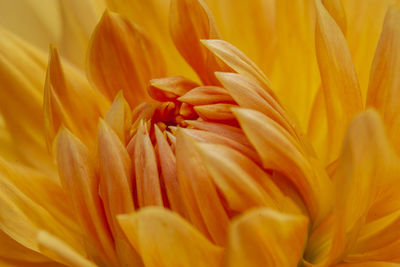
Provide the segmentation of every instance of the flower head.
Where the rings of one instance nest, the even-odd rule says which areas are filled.
[[[398,102],[400,55],[400,3],[396,1],[374,1],[361,12],[352,0],[344,5],[338,0],[293,1],[251,1],[247,4],[208,0],[171,0],[168,8],[163,1],[133,1],[128,5],[123,1],[108,0],[108,7],[114,11],[105,11],[87,42],[86,66],[68,49],[51,45],[46,75],[44,53],[4,30],[0,40],[2,51],[11,50],[11,54],[1,53],[1,109],[4,120],[0,166],[0,249],[0,262],[6,264],[61,264],[72,266],[382,266],[398,263],[400,208],[397,198],[400,176],[398,127],[399,107]],[[379,15],[373,25],[383,24],[381,33],[367,30],[369,13]],[[71,24],[73,5],[61,2],[60,6]],[[376,51],[370,46],[369,41],[377,43]],[[62,37],[65,46],[71,41]],[[357,25],[357,20],[364,20],[365,24]],[[237,47],[247,52],[254,61]]]

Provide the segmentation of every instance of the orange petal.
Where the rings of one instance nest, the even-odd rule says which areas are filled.
[[[192,81],[181,76],[174,76],[170,77],[157,79],[151,79],[149,89],[149,94],[155,99],[160,101],[164,101],[173,100],[183,95],[192,89],[198,86],[198,84]]]
[[[89,253],[98,262],[110,262],[116,265],[116,260],[113,241],[109,231],[101,201],[98,192],[98,186],[99,180],[96,174],[93,160],[90,158],[88,149],[78,139],[65,129],[61,129],[57,139],[58,146],[57,151],[57,159],[61,181],[72,202],[78,217],[81,226],[88,238],[83,240]]]
[[[178,181],[181,187],[182,196],[186,206],[190,220],[199,230],[205,234],[209,233],[213,241],[218,244],[224,244],[226,241],[226,235],[228,222],[228,218],[217,193],[216,188],[204,165],[195,145],[193,138],[184,133],[184,130],[179,129],[177,133],[176,153]]]
[[[158,156],[160,164],[162,176],[164,181],[165,186],[168,199],[170,205],[172,210],[178,213],[185,218],[186,214],[185,207],[183,201],[180,186],[178,182],[177,176],[176,165],[176,158],[172,150],[165,137],[157,126],[155,126],[155,133],[158,149]]]
[[[346,34],[347,26],[346,16],[344,8],[341,1],[339,0],[322,0],[323,5],[338,25],[344,35]]]
[[[50,147],[60,127],[63,125],[76,135],[87,143],[93,143],[94,137],[96,133],[96,123],[99,117],[105,113],[105,109],[108,105],[107,101],[90,87],[86,79],[78,70],[67,64],[62,65],[58,51],[56,47],[50,45],[50,50],[49,63],[47,71],[44,96],[44,106],[46,134],[48,145]]]
[[[112,101],[121,89],[129,104],[134,107],[149,98],[147,94],[147,84],[150,79],[164,76],[164,64],[160,53],[157,47],[136,26],[132,24],[126,19],[117,14],[105,10],[104,15],[94,31],[88,51],[87,66],[87,72],[90,79],[102,93],[106,95]]]
[[[301,215],[293,215],[281,213],[267,208],[257,209],[248,212],[236,219],[231,225],[229,235],[229,242],[226,259],[227,265],[232,267],[239,266],[257,267],[266,266],[297,266],[301,259],[306,240],[308,227],[308,222],[307,218]]]
[[[140,263],[137,253],[130,247],[121,230],[116,219],[116,215],[135,211],[132,191],[132,179],[131,162],[126,149],[114,131],[102,120],[100,120],[98,130],[98,144],[100,171],[100,193],[104,206],[107,220],[114,238],[117,253],[119,261],[123,264],[132,264],[132,262]]]
[[[215,246],[193,227],[175,213],[159,207],[147,207],[135,213],[117,216],[124,231],[131,243],[137,245],[146,267],[173,267],[177,266],[188,267],[200,267],[204,266],[219,267],[223,252],[222,248]]]
[[[364,261],[366,262],[352,263],[344,263],[331,266],[333,267],[398,267],[399,265],[398,263],[379,261]]]
[[[118,93],[112,105],[108,111],[104,119],[107,123],[114,131],[118,136],[123,144],[126,144],[129,134],[130,128],[132,124],[132,113],[131,109],[129,105],[126,101],[123,95],[122,91]]]
[[[224,102],[230,102],[230,103],[234,102],[232,98],[225,89],[220,87],[214,86],[201,86],[191,90],[182,96],[178,98],[179,101],[193,105],[203,105],[219,103]]]
[[[330,156],[330,161],[335,160],[339,153],[341,144],[345,134],[348,125],[354,116],[363,109],[363,104],[359,85],[349,50],[342,32],[336,23],[323,6],[320,0],[316,0],[317,22],[315,37],[317,57],[325,96],[328,120],[329,133],[329,143],[331,147]]]
[[[304,154],[305,152],[296,145],[296,141],[278,124],[258,111],[236,108],[234,113],[246,135],[260,156],[264,168],[276,170],[286,175],[293,183],[302,197],[307,207],[314,224],[314,227],[320,223],[330,212],[332,207],[332,191],[330,180],[325,172],[316,160]]]
[[[384,22],[383,29],[375,55],[370,76],[370,82],[368,90],[367,104],[377,109],[381,114],[388,131],[390,138],[393,142],[395,148],[400,152],[400,140],[399,136],[400,132],[400,103],[398,99],[400,96],[400,80],[398,76],[400,72],[400,29],[399,25],[400,21],[400,2],[397,1],[397,4],[389,7]]]
[[[206,48],[200,43],[200,39],[210,39],[219,38],[216,26],[211,14],[206,5],[202,0],[171,0],[170,19],[170,29],[173,41],[176,47],[182,56],[196,72],[205,85],[218,84],[214,76],[214,71],[218,70],[219,64]]]
[[[233,121],[234,117],[231,111],[231,107],[236,107],[236,105],[232,104],[220,103],[216,103],[218,104],[203,105],[199,106],[195,106],[194,109],[198,115],[202,118],[206,120],[221,121]]]
[[[135,139],[135,147],[134,158],[133,156],[135,167],[136,181],[138,200],[139,207],[152,206],[154,205],[159,206],[163,206],[163,201],[162,197],[161,192],[160,180],[155,152],[151,141],[145,125],[142,123],[137,132]]]

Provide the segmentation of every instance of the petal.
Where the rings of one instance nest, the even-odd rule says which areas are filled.
[[[126,101],[123,95],[122,91],[118,93],[112,105],[108,111],[104,119],[107,123],[114,131],[118,136],[123,144],[127,143],[127,141],[129,134],[130,128],[132,124],[132,113],[131,109],[129,105]]]
[[[268,91],[272,87],[270,82],[263,72],[258,68],[256,64],[249,59],[246,55],[234,46],[226,41],[220,40],[202,40],[202,43],[218,58],[231,68],[238,73],[253,79],[261,83],[271,95],[273,95],[272,91]]]
[[[151,79],[149,89],[149,94],[155,99],[161,101],[175,100],[178,97],[183,95],[192,89],[198,86],[198,84],[188,79],[181,76],[174,76],[170,77],[157,79]]]
[[[240,153],[226,146],[198,143],[198,147],[200,154],[204,161],[207,169],[210,173],[212,178],[227,200],[230,209],[235,211],[242,212],[252,207],[259,206],[263,206],[281,210],[286,209],[286,205],[294,204],[288,201],[276,185],[272,181],[270,176],[266,173],[251,160]]]
[[[93,83],[109,100],[113,100],[118,92],[122,90],[129,104],[134,107],[149,98],[147,94],[147,84],[150,79],[164,76],[164,63],[158,49],[152,41],[140,30],[126,19],[115,13],[106,11],[101,20],[94,31],[88,51],[87,64],[87,73],[89,78]]]
[[[400,71],[400,30],[399,26],[400,20],[400,1],[395,5],[388,8],[384,22],[383,29],[375,55],[371,71],[369,89],[368,87],[367,105],[371,106],[377,109],[380,113],[388,130],[389,136],[398,152],[400,152],[400,127],[398,126],[400,122],[400,104],[398,100],[400,93],[400,81],[398,74]]]
[[[119,226],[116,217],[117,214],[133,212],[135,210],[132,189],[132,177],[131,162],[128,154],[125,148],[116,134],[103,120],[100,120],[98,130],[98,146],[100,170],[100,194],[103,201],[106,217],[111,231],[114,238],[115,246],[119,261],[123,264],[132,264],[133,261],[140,265],[140,260],[138,255],[128,243]]]
[[[397,263],[388,262],[370,261],[365,261],[367,262],[353,263],[345,263],[341,264],[333,265],[333,267],[397,267],[400,265]]]
[[[44,100],[43,106],[45,117],[46,136],[49,148],[62,124],[86,143],[92,143],[96,134],[97,121],[99,117],[103,115],[108,105],[107,101],[100,95],[90,87],[86,79],[79,70],[70,65],[66,64],[62,65],[58,51],[56,47],[50,45],[50,53],[45,85]]]
[[[365,0],[361,6],[359,0],[349,0],[347,1],[342,1],[347,19],[347,25],[346,38],[351,52],[355,67],[362,91],[362,95],[365,97],[367,93],[368,85],[370,78],[371,67],[381,32],[384,19],[388,6],[397,0]]]
[[[186,267],[206,266],[215,267],[220,266],[220,262],[222,257],[222,248],[215,246],[200,233],[188,223],[176,214],[163,208],[155,207],[148,207],[140,210],[136,213],[118,216],[119,221],[131,243],[137,245],[146,267],[172,267],[179,266]]]
[[[211,39],[220,38],[213,18],[206,4],[201,0],[171,0],[170,19],[170,28],[172,39],[176,47],[182,56],[196,72],[200,78],[204,85],[218,84],[214,76],[214,72],[220,67],[219,63],[201,43],[199,39]]]
[[[0,87],[0,111],[13,140],[21,161],[28,165],[52,175],[56,177],[55,172],[55,168],[47,151],[44,137],[42,103],[43,83],[45,75],[46,58],[45,54],[7,32],[0,29],[0,78],[1,82]]]
[[[163,198],[161,192],[160,179],[159,177],[157,161],[154,149],[146,126],[142,123],[137,132],[135,138],[135,143],[134,162],[135,166],[136,182],[138,201],[139,207],[152,206],[163,206]]]
[[[165,186],[168,199],[170,205],[172,210],[178,213],[183,217],[187,216],[186,215],[185,205],[183,201],[182,196],[181,189],[177,179],[176,162],[176,158],[171,148],[166,139],[166,138],[157,126],[155,126],[155,132],[156,140],[158,148],[158,157],[160,164],[161,172]]]
[[[55,260],[68,266],[87,267],[93,267],[97,266],[97,265],[83,257],[61,240],[55,236],[45,231],[39,231],[37,235],[37,239],[39,246],[39,248],[42,252]]]
[[[258,111],[236,108],[234,113],[246,135],[260,156],[261,158],[263,167],[267,169],[272,169],[282,173],[294,184],[307,207],[315,227],[330,213],[332,206],[332,191],[330,180],[325,172],[316,160],[306,154],[296,143],[292,136],[283,128],[278,124]]]
[[[246,213],[235,220],[230,227],[229,238],[226,260],[228,266],[261,266],[297,266],[302,257],[303,249],[305,245],[308,227],[308,222],[307,218],[301,215],[292,215],[282,213],[266,208],[252,210]]]
[[[116,259],[112,237],[109,231],[100,197],[98,194],[98,186],[99,180],[96,174],[93,160],[90,158],[88,149],[78,139],[65,129],[62,128],[57,138],[58,149],[57,147],[57,159],[61,181],[65,190],[71,198],[75,211],[78,215],[79,222],[87,237],[84,242],[89,253],[96,262],[112,262],[116,265]]]
[[[178,98],[179,101],[193,105],[204,105],[225,102],[231,103],[234,102],[232,98],[224,88],[213,86],[201,86],[193,89],[188,92],[182,96]]]
[[[205,234],[209,233],[213,241],[218,244],[224,244],[226,241],[226,234],[228,222],[228,217],[220,200],[213,182],[207,171],[197,150],[193,138],[187,135],[182,128],[177,131],[176,158],[178,180],[182,190],[182,194],[190,220],[199,230]]]
[[[336,23],[323,6],[320,0],[316,0],[317,22],[315,37],[317,57],[326,102],[329,132],[329,143],[331,148],[329,161],[335,160],[339,153],[341,144],[348,125],[354,116],[363,109],[363,104],[360,89],[349,50],[342,32]]]
[[[106,0],[107,6],[111,10],[123,15],[127,17],[133,23],[140,26],[152,39],[159,47],[166,62],[168,75],[182,75],[191,79],[196,78],[196,75],[190,67],[179,54],[170,36],[169,24],[170,0],[159,0],[137,1],[115,0]]]

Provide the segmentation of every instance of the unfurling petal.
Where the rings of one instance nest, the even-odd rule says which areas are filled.
[[[188,267],[204,267],[202,266],[216,267],[220,266],[223,249],[214,245],[188,223],[176,214],[160,207],[147,207],[135,213],[117,216],[123,230],[130,241],[138,250],[142,256],[145,266],[152,267],[173,267],[177,266]]]
[[[317,56],[325,98],[328,119],[330,152],[329,160],[332,161],[337,158],[347,127],[354,116],[363,109],[363,104],[359,85],[354,68],[349,50],[347,46],[346,41],[339,27],[323,6],[320,0],[316,0],[317,22],[315,37]]]
[[[147,84],[150,79],[164,76],[165,72],[163,59],[158,49],[144,33],[126,19],[117,14],[106,11],[93,34],[88,52],[87,65],[87,75],[94,84],[109,100],[113,100],[118,92],[122,90],[129,104],[133,107],[149,99],[147,92]]]
[[[374,107],[380,112],[382,116],[390,137],[398,153],[400,153],[400,80],[399,75],[400,71],[400,3],[398,0],[397,4],[390,7],[389,8],[384,21],[383,29],[376,52],[371,71],[369,89],[368,87],[367,105]]]
[[[264,208],[265,209],[256,209],[244,214],[232,223],[229,234],[229,244],[227,250],[226,262],[228,267],[260,267],[267,266],[276,267],[280,266],[284,267],[297,266],[301,258],[306,241],[308,226],[308,222],[307,218],[301,215],[293,215],[281,213],[273,210]]]

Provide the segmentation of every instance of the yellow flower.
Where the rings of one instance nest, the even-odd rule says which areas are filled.
[[[0,68],[0,266],[7,266],[267,266],[397,266],[400,262],[400,158],[400,0],[341,1],[337,0],[270,0],[235,1],[219,0],[124,1],[120,0],[94,1],[10,1],[0,11]],[[42,48],[49,40],[57,45],[50,45],[48,64]],[[111,11],[106,10],[99,20],[99,13],[107,6]]]

